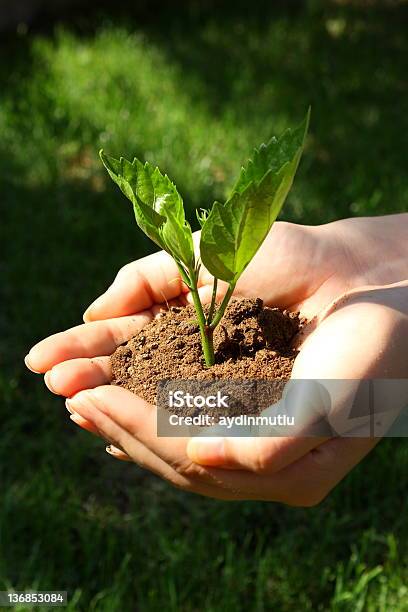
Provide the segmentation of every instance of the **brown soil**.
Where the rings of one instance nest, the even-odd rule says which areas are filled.
[[[220,324],[215,330],[214,341],[216,364],[210,368],[206,368],[203,360],[199,330],[193,306],[172,307],[146,326],[134,337],[115,351],[111,357],[113,377],[112,384],[126,388],[153,404],[157,401],[157,384],[162,380],[232,381],[237,380],[247,381],[242,386],[243,398],[248,387],[248,381],[288,380],[297,352],[291,345],[293,339],[305,323],[297,313],[266,307],[260,299],[234,299],[230,303]],[[242,413],[242,403],[246,404],[246,413],[258,413],[263,406],[248,406],[248,402],[238,402],[238,408],[232,412]],[[263,387],[266,406],[276,391]],[[215,414],[208,409],[202,408],[199,412]],[[191,408],[190,414],[198,413],[197,408]]]

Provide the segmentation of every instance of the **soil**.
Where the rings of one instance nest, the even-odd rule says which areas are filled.
[[[280,396],[284,383],[290,376],[297,350],[292,347],[292,342],[305,323],[298,313],[264,306],[261,299],[232,299],[221,322],[214,332],[214,343],[216,364],[209,368],[205,367],[203,358],[199,331],[193,306],[172,307],[157,317],[126,343],[118,347],[111,357],[111,362],[113,377],[112,384],[122,386],[153,404],[157,402],[158,384],[162,381],[198,381],[216,383],[223,380],[223,389],[229,380],[237,401],[232,409],[191,408],[171,409],[174,413],[186,415],[205,414],[217,415],[256,414]],[[256,391],[256,401],[252,400]]]

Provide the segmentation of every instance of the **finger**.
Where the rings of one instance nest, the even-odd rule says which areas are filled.
[[[108,423],[113,422],[122,430],[126,431],[133,439],[137,439],[145,448],[161,459],[175,471],[194,482],[200,481],[207,486],[215,487],[217,492],[214,496],[231,499],[263,499],[270,498],[279,501],[283,501],[290,496],[290,484],[279,476],[274,480],[269,480],[275,476],[252,473],[241,470],[228,470],[197,465],[186,455],[187,438],[165,437],[157,437],[156,430],[156,412],[154,408],[133,394],[122,388],[109,386],[80,392],[69,401],[74,410],[79,412],[84,416],[94,421],[98,429],[108,427],[104,422],[104,418],[108,419]],[[127,452],[127,448],[120,444]],[[91,416],[96,413],[96,417]]]
[[[276,222],[261,248],[238,282],[237,291],[243,297],[259,296],[268,304],[285,308],[294,307],[299,303],[301,297],[310,293],[316,274],[312,271],[323,266],[325,262],[324,254],[318,258],[313,260],[316,265],[307,267],[299,275],[299,259],[293,255],[300,252],[315,255],[315,228],[280,222]],[[159,252],[129,264],[121,269],[113,283],[85,312],[84,318],[86,322],[128,315],[151,307],[157,303],[164,303],[189,291],[181,279],[176,265],[169,255],[163,252]],[[199,286],[212,285],[213,277],[202,266],[199,279]],[[197,248],[201,232],[197,232],[192,236]],[[209,301],[209,289],[204,289],[203,294],[204,301]],[[275,283],[270,282],[270,269],[275,271]],[[221,289],[218,297],[222,296]]]
[[[275,474],[258,474],[235,470],[221,470],[217,468],[208,468],[220,475],[220,481],[240,498],[282,502],[289,505],[306,507],[318,505],[329,493],[374,447],[378,443],[378,439],[368,438],[332,438],[309,452],[301,458]]]
[[[69,400],[68,404],[73,411],[83,414],[83,405],[91,407],[104,414],[121,429],[127,432],[131,437],[135,438],[167,463],[178,469],[192,464],[185,452],[187,440],[181,437],[175,438],[157,437],[157,429],[156,408],[146,402],[141,398],[121,387],[108,385],[86,390],[78,393]],[[197,465],[196,473],[205,471]]]
[[[85,419],[80,415],[75,413],[71,414],[70,415],[70,420],[71,420],[77,425],[83,429],[98,436],[100,436],[100,435],[93,423]]]
[[[298,462],[287,468],[287,474],[284,469],[281,475],[288,476],[299,483],[299,489],[301,486],[300,481],[307,474],[306,489],[302,486],[303,494],[307,497],[307,488],[311,492],[308,505],[315,505],[325,498],[328,494],[378,443],[380,439],[367,437],[359,438],[332,438],[309,453]]]
[[[235,498],[246,494],[235,481],[233,488],[229,484],[229,476],[225,477],[226,470],[212,470],[192,462],[186,453],[188,438],[182,437],[157,437],[157,430],[156,409],[142,399],[122,388],[113,386],[103,386],[92,390],[90,389],[80,392],[69,400],[69,405],[77,412],[88,418],[89,413],[83,412],[83,405],[92,410],[102,413],[122,429],[178,472],[184,475],[201,480],[210,485],[214,485],[221,490],[225,489]],[[95,420],[96,425],[99,429],[99,421]]]
[[[114,446],[120,449],[142,468],[148,469],[177,487],[195,493],[219,499],[236,499],[235,493],[212,484],[217,481],[212,477],[209,484],[190,475],[179,472],[122,428],[106,414],[96,408],[94,392],[90,393],[83,391],[67,402],[71,410],[75,412],[75,418],[78,414],[86,421],[92,423],[97,432]],[[105,386],[98,389],[106,389]]]
[[[125,342],[133,336],[143,327],[152,320],[153,316],[151,312],[145,311],[136,315],[103,321],[99,321],[74,327],[66,331],[55,334],[41,341],[32,348],[25,359],[27,366],[38,373],[49,370],[58,363],[72,359],[85,357],[90,358],[111,354],[121,344]]]
[[[196,437],[190,439],[187,446],[187,454],[191,460],[198,464],[207,466],[220,467],[228,469],[244,469],[260,474],[273,474],[300,458],[323,442],[324,438],[310,437],[300,438],[292,437],[250,437],[246,438],[236,437]]]
[[[327,427],[321,427],[322,418],[321,399],[319,394],[315,392],[315,386],[306,381],[287,381],[282,399],[277,403],[262,411],[260,416],[267,419],[271,417],[276,418],[277,414],[291,417],[293,427],[279,428],[266,425],[260,427],[257,436],[248,437],[234,436],[224,430],[218,433],[223,435],[215,436],[213,431],[209,428],[206,435],[201,435],[188,440],[187,453],[191,460],[201,465],[220,467],[228,469],[243,469],[258,473],[271,474],[281,470],[324,442],[327,438]]]
[[[141,465],[154,471],[174,484],[183,488],[222,499],[254,499],[280,501],[291,505],[308,506],[318,504],[346,473],[367,454],[376,442],[369,439],[335,439],[328,441],[278,472],[273,474],[259,474],[241,470],[227,470],[216,468],[201,468],[202,471],[195,471],[200,467],[189,464],[183,457],[182,449],[185,439],[175,438],[157,438],[151,424],[155,421],[153,408],[140,400],[125,390],[114,387],[101,387],[97,389],[80,393],[71,400],[73,405],[86,418],[94,422],[96,427],[109,439],[122,448]],[[131,440],[136,440],[134,436],[120,426],[114,419],[133,431],[137,430],[138,445],[131,450],[123,433],[117,433],[117,429],[127,434]],[[184,479],[180,485],[179,475]],[[168,459],[161,464],[165,455]],[[157,448],[158,454],[151,450]],[[152,455],[157,458],[152,461]]]
[[[218,491],[217,497],[227,495],[227,498],[236,498],[236,491],[220,484],[219,474],[204,467],[192,463],[185,453],[187,439],[180,437],[174,438],[157,437],[156,409],[140,398],[121,387],[105,386],[90,390],[82,391],[68,401],[71,408],[87,418],[94,410],[99,416],[94,421],[99,430],[103,415],[120,430],[124,431],[149,451],[178,473],[198,484],[217,487],[213,495]],[[84,407],[91,412],[84,412]],[[119,445],[128,452],[124,445]],[[140,453],[140,445],[137,452]]]
[[[73,359],[60,363],[55,366],[45,374],[44,379],[46,385],[50,391],[58,395],[69,397],[81,390],[95,387],[109,383],[112,377],[110,361],[109,357],[97,357],[92,359],[84,358]]]
[[[70,416],[70,420],[83,429],[100,437],[101,437],[100,433],[92,422],[89,421],[79,414],[74,412],[71,408],[66,401],[65,406]]]
[[[177,266],[171,257],[166,253],[162,251],[126,265],[120,270],[111,286],[91,304],[84,314],[84,321],[87,322],[125,316],[151,308],[154,304],[166,302],[181,295],[186,289],[182,282]]]

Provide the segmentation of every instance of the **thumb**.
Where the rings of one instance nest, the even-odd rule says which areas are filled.
[[[323,438],[316,438],[312,437],[304,438],[281,437],[277,438],[269,437],[250,437],[246,438],[238,437],[194,437],[189,440],[187,447],[187,455],[194,462],[205,466],[220,467],[227,469],[242,469],[260,473],[274,473],[289,465],[323,442]]]

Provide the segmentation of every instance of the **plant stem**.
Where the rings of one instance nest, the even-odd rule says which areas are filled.
[[[181,277],[183,281],[190,290],[191,290],[192,281],[183,267],[180,263],[176,261],[180,274]]]
[[[213,320],[210,325],[210,329],[214,330],[219,323],[223,316],[226,308],[231,298],[233,292],[235,288],[235,283],[230,283],[230,284],[221,304],[215,315]]]
[[[211,322],[214,312],[218,280],[214,277],[212,296],[209,312],[206,319],[203,308],[199,295],[197,286],[198,280],[198,275],[195,267],[189,268],[188,273],[181,264],[178,264],[181,276],[183,280],[189,288],[192,296],[199,326],[204,358],[206,366],[210,367],[215,364],[215,358],[213,340],[213,336],[214,330],[221,320],[235,287],[235,283],[230,284],[221,304],[212,321]]]
[[[197,282],[194,277],[193,284],[194,285],[191,289],[191,293],[196,311],[200,330],[203,351],[205,362],[207,367],[214,365],[215,359],[213,341],[213,329],[207,324],[197,288]]]
[[[211,324],[215,308],[216,300],[217,287],[218,283],[218,279],[214,276],[213,284],[212,297],[210,306],[209,311],[207,317],[207,324],[209,325]]]
[[[178,266],[182,280],[190,290],[197,316],[205,362],[207,367],[214,365],[215,359],[213,341],[213,330],[207,323],[198,291],[197,284],[197,273],[195,267],[189,268],[188,273],[180,263],[176,262]]]

